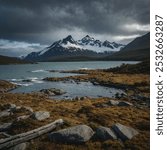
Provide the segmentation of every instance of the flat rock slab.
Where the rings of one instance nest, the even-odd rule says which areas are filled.
[[[37,111],[39,112],[35,112],[31,115],[31,119],[32,118],[36,120],[40,120],[39,121],[46,119],[50,117],[50,113],[46,111]]]
[[[96,132],[95,136],[96,134],[96,138],[97,138],[104,141],[106,140],[113,139],[117,139],[117,136],[115,134],[110,128],[101,126],[97,128]]]
[[[57,141],[67,143],[83,143],[88,141],[94,134],[94,132],[89,126],[85,125],[79,125],[77,126],[71,127],[66,129],[60,130],[56,132],[53,132],[49,134],[49,138],[51,141],[55,141],[55,142]]]
[[[2,123],[4,124],[0,124],[0,131],[5,131],[9,129],[12,125],[12,123]]]
[[[119,123],[116,123],[116,124],[112,126],[113,131],[114,131],[121,140],[124,141],[132,139],[135,135],[139,134],[139,132],[133,128],[131,127],[126,126]]]

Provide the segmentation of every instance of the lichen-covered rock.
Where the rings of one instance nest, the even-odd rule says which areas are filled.
[[[126,126],[119,123],[116,123],[116,124],[112,126],[113,131],[114,131],[121,140],[124,141],[132,139],[135,135],[139,134],[139,132],[133,128],[131,127]]]
[[[37,111],[39,112],[35,112],[31,115],[31,119],[32,118],[36,120],[40,120],[39,121],[46,119],[50,117],[50,113],[46,111]]]
[[[49,134],[49,139],[52,141],[57,141],[67,143],[83,143],[88,141],[94,134],[94,132],[89,126],[85,125],[79,125],[77,126],[71,127],[66,129],[60,130],[56,132],[53,132]]]

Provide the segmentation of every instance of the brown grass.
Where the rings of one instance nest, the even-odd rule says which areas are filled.
[[[13,103],[19,106],[28,106],[32,107],[36,111],[45,110],[51,112],[51,117],[44,121],[36,121],[31,119],[27,119],[23,121],[18,122],[14,122],[14,126],[12,128],[9,132],[11,134],[16,134],[31,130],[46,124],[55,120],[61,118],[65,120],[65,125],[59,128],[63,128],[75,125],[82,124],[86,124],[90,126],[94,129],[101,125],[109,127],[118,122],[132,127],[138,130],[140,134],[133,139],[128,141],[124,144],[118,141],[114,141],[110,140],[105,142],[97,141],[92,140],[82,145],[70,145],[63,143],[52,143],[48,140],[47,135],[45,135],[39,138],[32,140],[30,145],[31,149],[41,149],[41,148],[50,150],[55,149],[115,149],[122,149],[126,148],[133,149],[149,149],[149,108],[138,109],[134,107],[112,107],[100,108],[95,106],[98,104],[108,102],[108,98],[87,99],[83,101],[60,101],[52,100],[48,99],[44,96],[36,94],[11,94],[7,93],[0,96],[1,100],[0,98],[1,105],[8,103]],[[7,122],[12,120],[14,121],[17,116],[25,114],[22,112],[17,112],[14,116],[0,119],[0,122]]]

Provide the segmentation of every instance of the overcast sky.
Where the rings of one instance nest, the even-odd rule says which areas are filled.
[[[63,38],[68,35],[72,35],[76,40],[80,39],[87,34],[96,38],[103,41],[106,40],[113,41],[125,44],[131,41],[136,37],[144,34],[149,32],[150,9],[150,4],[149,0],[0,0],[0,54],[14,56],[24,55],[32,51],[38,51],[51,44],[55,41]]]

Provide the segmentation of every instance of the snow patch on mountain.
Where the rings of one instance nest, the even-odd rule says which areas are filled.
[[[69,48],[73,47],[82,49],[83,48],[79,45],[71,43],[68,41],[67,44],[62,43],[61,46],[65,48]]]

